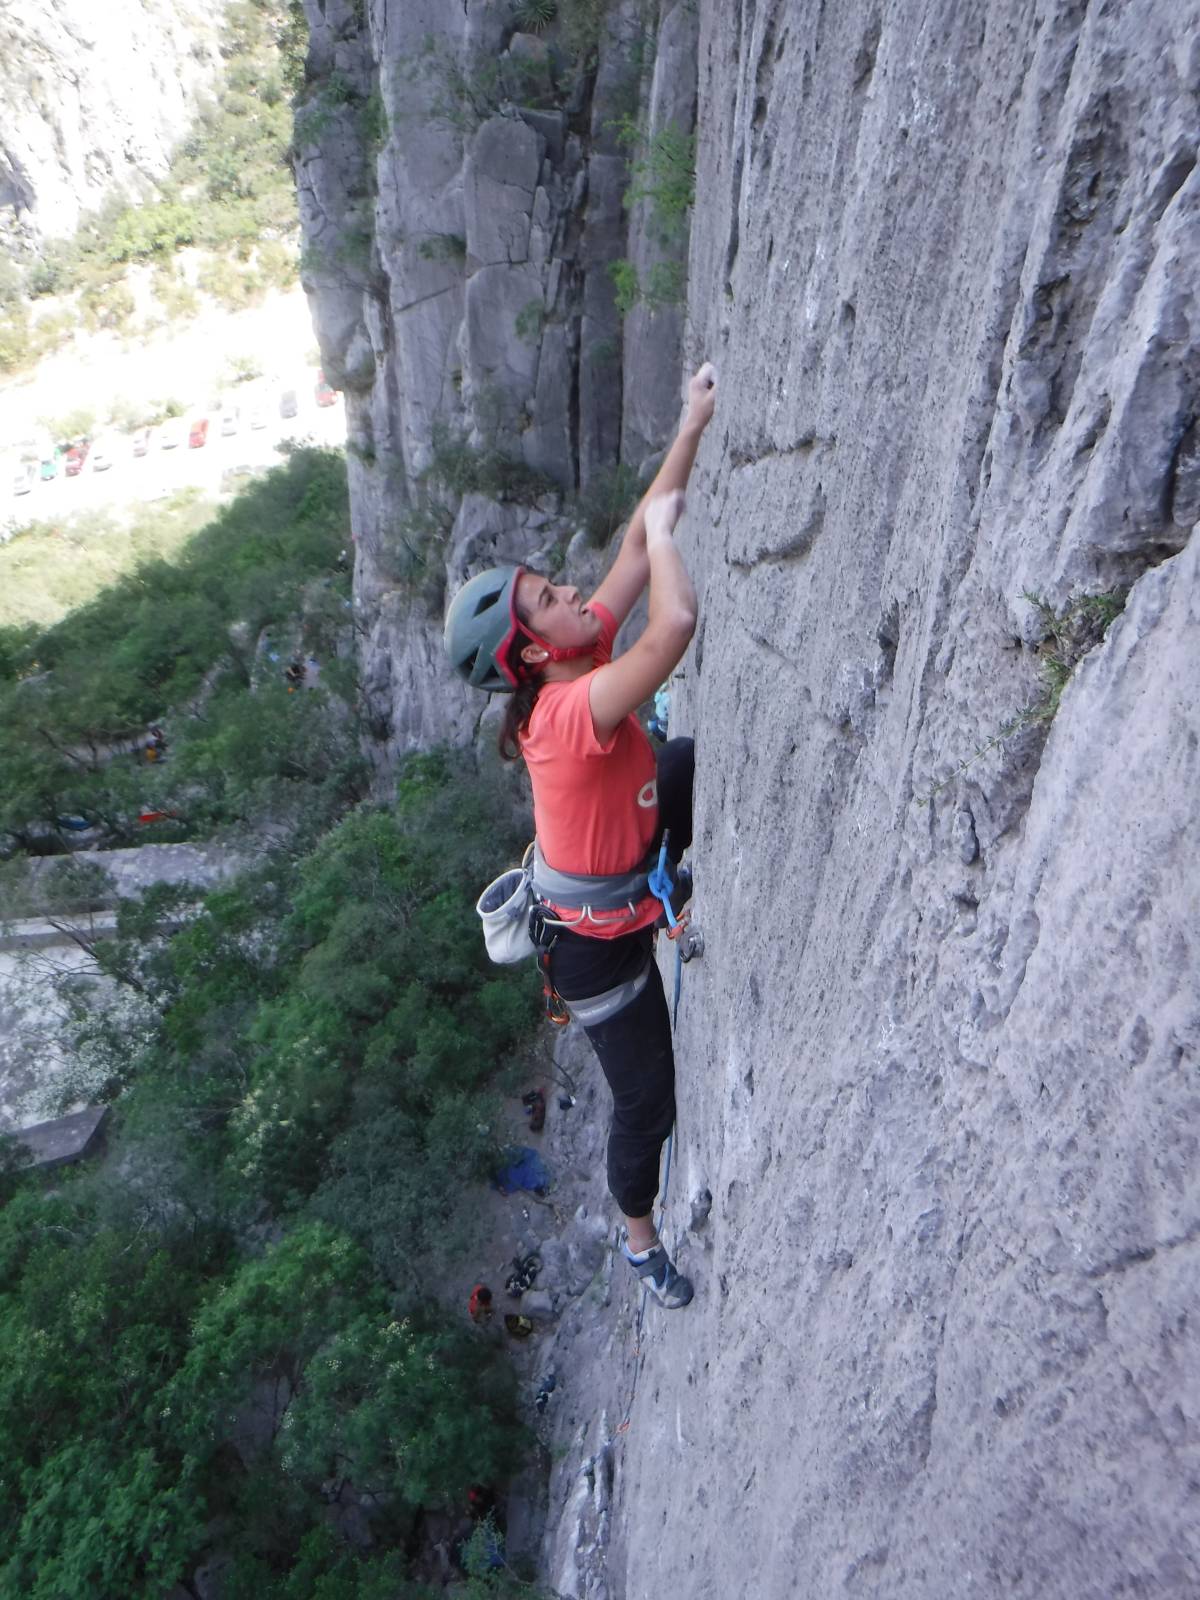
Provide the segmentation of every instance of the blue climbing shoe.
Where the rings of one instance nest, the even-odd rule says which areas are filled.
[[[693,1297],[694,1291],[691,1281],[676,1270],[664,1246],[658,1241],[647,1251],[636,1253],[630,1251],[627,1238],[622,1241],[622,1253],[634,1272],[652,1297],[665,1309],[679,1309],[689,1304]]]

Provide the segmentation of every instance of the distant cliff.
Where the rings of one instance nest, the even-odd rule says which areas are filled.
[[[0,7],[0,101],[5,111],[0,135],[0,239],[12,250],[73,233],[81,215],[115,194],[136,199],[167,171],[171,152],[195,115],[197,97],[214,82],[220,68],[220,31],[227,0],[197,0],[184,8],[165,0],[25,0]]]

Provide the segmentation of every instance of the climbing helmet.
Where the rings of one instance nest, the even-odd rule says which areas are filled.
[[[473,686],[488,691],[511,692],[518,688],[519,678],[507,659],[520,626],[515,607],[517,583],[523,569],[514,565],[490,569],[469,579],[455,596],[448,610],[445,625],[444,644],[451,666]]]
[[[513,643],[519,633],[543,648],[552,662],[566,661],[592,655],[596,645],[556,646],[536,633],[516,615],[516,593],[519,580],[526,569],[519,566],[492,568],[472,578],[458,591],[447,612],[444,639],[446,652],[453,667],[474,687],[496,692],[513,692],[528,673],[521,662],[510,660]]]

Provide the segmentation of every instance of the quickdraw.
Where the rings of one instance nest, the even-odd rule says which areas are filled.
[[[540,960],[543,972],[543,998],[548,1021],[559,1026],[565,1026],[571,1022],[571,1014],[565,1002],[555,989],[549,975],[549,953],[547,952]]]

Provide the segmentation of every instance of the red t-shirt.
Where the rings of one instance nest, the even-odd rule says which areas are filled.
[[[590,672],[572,681],[545,684],[540,690],[528,726],[521,738],[521,750],[531,779],[536,834],[546,863],[559,871],[589,875],[619,874],[633,870],[646,858],[658,824],[657,775],[655,752],[635,716],[630,713],[605,741],[598,740],[590,713]],[[625,910],[596,912],[578,924],[578,933],[610,939],[653,924],[662,906],[653,895],[637,903],[633,917]],[[606,608],[593,602],[590,607],[603,623],[594,653],[594,670],[609,662],[618,623]],[[580,915],[577,909],[553,908],[569,923]]]

